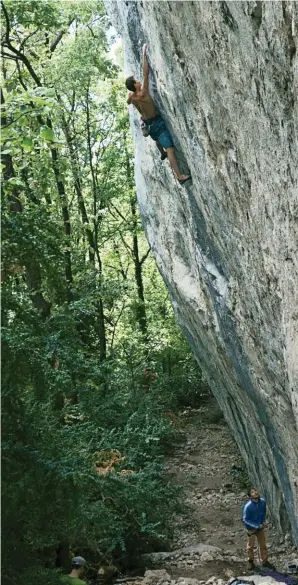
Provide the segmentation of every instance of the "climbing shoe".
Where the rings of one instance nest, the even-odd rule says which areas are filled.
[[[189,176],[186,176],[186,178],[179,180],[180,185],[182,185],[186,182],[190,180],[191,180],[191,175],[187,175]]]
[[[162,161],[166,159],[168,157],[167,152],[163,152],[165,153],[161,154],[161,159]]]
[[[256,569],[256,566],[253,560],[249,560],[251,561],[248,561],[248,568],[249,570],[253,570]]]

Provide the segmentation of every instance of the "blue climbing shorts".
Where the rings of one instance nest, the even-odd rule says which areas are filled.
[[[161,116],[156,116],[156,117],[148,120],[144,120],[145,124],[149,127],[149,132],[151,137],[154,141],[158,140],[162,147],[165,149],[172,147],[175,147],[171,136],[167,129],[163,120]]]

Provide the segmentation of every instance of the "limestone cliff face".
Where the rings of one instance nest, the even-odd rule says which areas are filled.
[[[127,74],[140,75],[141,45],[148,42],[151,71],[151,92],[174,138],[181,166],[191,171],[193,182],[183,187],[177,186],[167,163],[161,163],[153,140],[141,136],[137,113],[132,113],[131,122],[135,145],[135,167],[138,199],[144,227],[154,255],[171,295],[178,320],[234,433],[254,480],[267,497],[276,524],[284,531],[291,525],[294,540],[298,545],[298,377],[297,373],[298,351],[298,154],[297,149],[298,127],[297,95],[298,91],[298,4],[294,2],[226,2],[124,1],[105,2],[111,19],[124,41]]]

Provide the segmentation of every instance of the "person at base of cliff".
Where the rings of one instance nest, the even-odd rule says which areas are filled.
[[[242,519],[247,531],[248,540],[247,545],[248,561],[250,569],[255,569],[254,558],[254,551],[255,539],[257,539],[258,544],[263,567],[269,568],[274,570],[275,568],[268,560],[268,556],[264,528],[265,530],[266,512],[266,499],[260,498],[258,490],[255,488],[250,488],[248,491],[248,495],[250,499],[243,507]]]
[[[166,127],[162,117],[158,114],[153,100],[149,94],[149,68],[146,56],[147,45],[143,45],[143,84],[132,76],[126,78],[126,87],[130,92],[127,101],[128,105],[134,105],[141,115],[142,123],[142,131],[145,137],[149,134],[156,144],[161,154],[162,160],[168,158],[171,166],[175,173],[180,184],[182,184],[191,179],[190,175],[181,174],[177,162],[174,149],[174,144],[171,136]],[[148,133],[145,132],[148,127]]]
[[[85,558],[78,556],[73,558],[71,563],[72,567],[71,573],[68,575],[64,575],[60,578],[60,582],[65,585],[87,585],[87,583],[80,578],[83,576],[84,571],[84,567],[86,563]]]

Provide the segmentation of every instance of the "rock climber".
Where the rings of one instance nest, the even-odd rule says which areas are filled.
[[[268,561],[268,557],[264,529],[265,529],[266,513],[266,499],[260,498],[258,490],[253,487],[248,490],[249,501],[243,506],[242,520],[247,530],[248,539],[247,544],[248,561],[250,569],[255,569],[254,558],[254,552],[255,538],[257,540],[260,551],[260,555],[262,562],[262,566],[274,570],[274,566]]]
[[[71,563],[72,569],[70,575],[64,575],[60,578],[60,582],[65,585],[87,585],[87,583],[80,578],[83,576],[84,570],[84,566],[86,565],[86,561],[82,556],[77,556],[72,559]]]
[[[144,136],[150,135],[155,142],[161,154],[162,161],[167,157],[176,175],[181,185],[192,178],[190,175],[181,174],[177,162],[174,149],[174,144],[171,136],[166,127],[162,117],[158,114],[153,100],[149,94],[149,68],[146,55],[147,49],[146,43],[143,47],[143,84],[132,76],[126,78],[126,87],[130,92],[127,101],[128,105],[134,105],[141,115],[142,121],[142,131]]]

